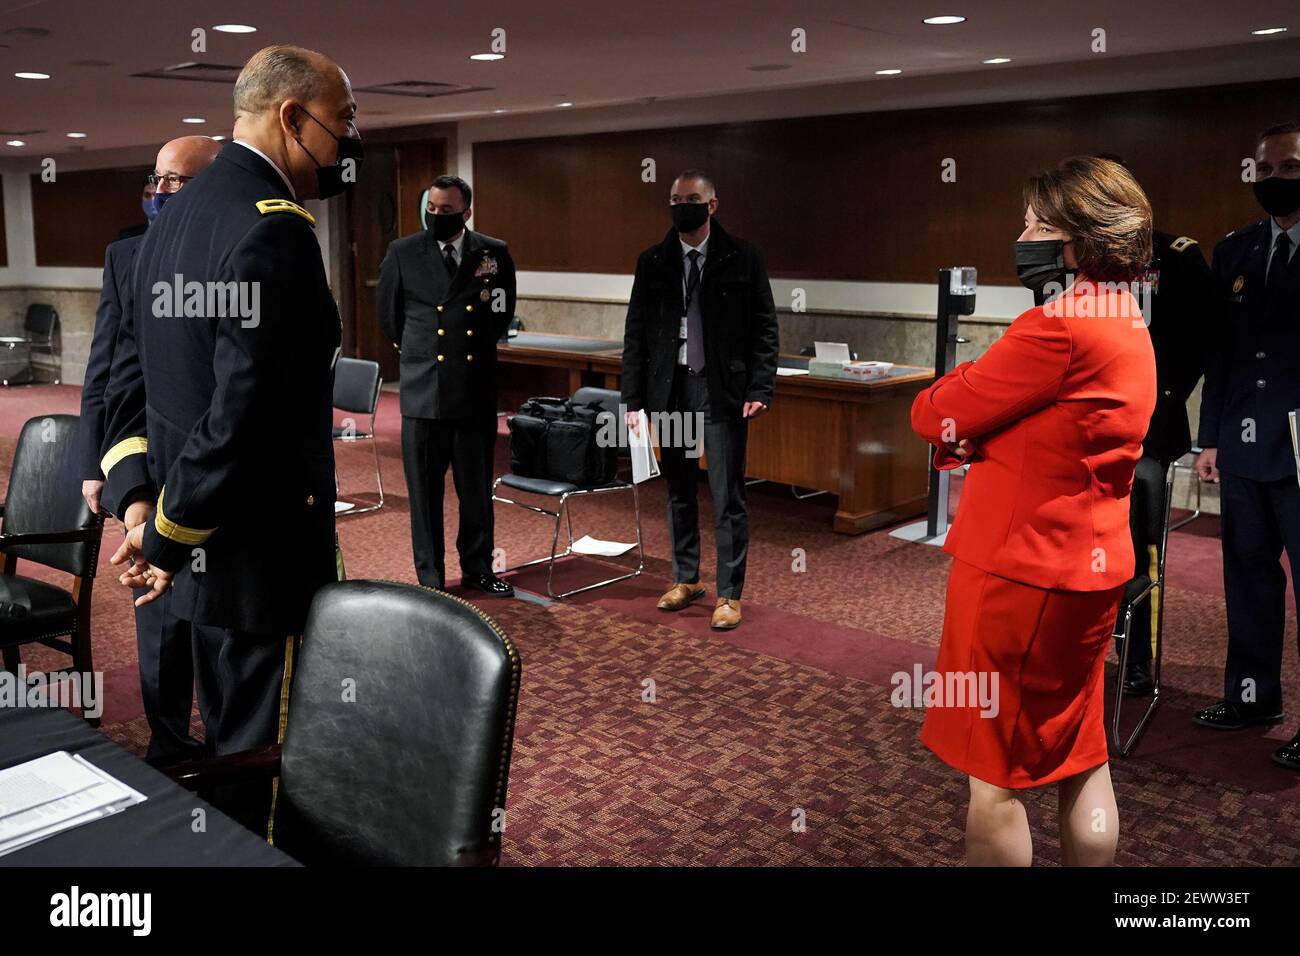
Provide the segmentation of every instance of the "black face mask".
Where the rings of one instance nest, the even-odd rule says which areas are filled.
[[[700,228],[709,218],[708,203],[679,203],[670,206],[670,210],[674,227],[680,233],[690,233]]]
[[[338,195],[354,184],[359,173],[364,157],[364,150],[360,137],[338,137],[303,107],[298,107],[310,118],[324,129],[338,144],[336,163],[330,166],[322,166],[299,139],[299,144],[317,166],[318,197],[324,200]],[[350,176],[344,177],[350,170]]]
[[[1044,288],[1052,282],[1063,290],[1068,272],[1063,257],[1064,242],[1060,240],[1038,240],[1034,241],[1016,241],[1014,247],[1014,264],[1020,282],[1035,293],[1035,301],[1041,304]]]
[[[1289,179],[1275,176],[1253,182],[1253,191],[1257,202],[1271,217],[1286,217],[1300,208],[1300,179]]]
[[[425,213],[426,228],[433,233],[436,240],[443,242],[451,241],[464,228],[465,222],[463,212],[445,214],[441,213]]]

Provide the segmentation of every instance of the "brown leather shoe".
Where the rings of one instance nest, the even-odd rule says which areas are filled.
[[[718,598],[711,620],[711,627],[715,629],[731,629],[737,627],[741,622],[740,599]]]
[[[660,598],[657,607],[662,610],[680,611],[705,594],[705,588],[697,583],[677,583]]]

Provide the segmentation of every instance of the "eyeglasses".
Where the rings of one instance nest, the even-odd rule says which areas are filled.
[[[178,189],[195,177],[173,174],[160,175],[155,172],[147,175],[146,179],[148,184],[156,188],[165,183],[170,189],[174,190]]]

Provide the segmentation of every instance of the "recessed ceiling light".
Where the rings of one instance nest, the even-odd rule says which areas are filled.
[[[1286,32],[1288,28],[1284,27],[1271,27],[1251,31],[1252,35],[1260,36],[1269,35]]]
[[[943,15],[924,18],[923,23],[930,25],[947,25],[965,22],[966,18],[962,16]]]
[[[86,138],[87,134],[83,132],[69,132],[65,134],[69,138],[77,139]]]
[[[10,140],[6,142],[6,145],[13,147],[22,147],[26,145],[25,141],[16,139],[14,140]]]
[[[492,111],[495,114],[499,114],[506,113],[508,109],[499,108]]]
[[[17,72],[13,75],[17,78],[32,80],[46,80],[50,78],[49,74],[38,72]]]
[[[201,117],[184,117],[181,122],[188,124],[202,124],[206,122],[206,119]]]
[[[492,61],[499,60],[504,58],[504,54],[494,53],[479,53],[477,54],[470,55],[469,59],[476,61]]]
[[[257,28],[253,26],[240,24],[223,24],[214,26],[212,29],[218,32],[237,34],[244,34],[256,32]]]
[[[221,141],[227,138],[223,135],[214,135],[209,138],[215,141]]]
[[[1011,62],[1010,58],[1004,57],[996,57],[981,61],[985,64],[993,65]]]
[[[902,73],[902,69],[883,69],[875,71],[875,75],[897,75]]]
[[[557,104],[556,103],[557,107],[563,108],[572,107],[574,104],[568,101],[564,101]]]

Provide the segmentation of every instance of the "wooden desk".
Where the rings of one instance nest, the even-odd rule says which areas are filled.
[[[857,534],[925,513],[929,449],[910,429],[910,407],[916,395],[933,381],[933,370],[920,368],[874,382],[863,383],[807,376],[777,376],[772,410],[750,423],[746,476],[835,494],[839,498],[833,526],[838,533]],[[498,345],[498,360],[511,366],[500,378],[503,407],[513,410],[530,395],[567,395],[586,385],[618,389],[622,373],[621,342],[609,339],[604,349],[601,340],[556,334],[525,333],[524,342]]]

